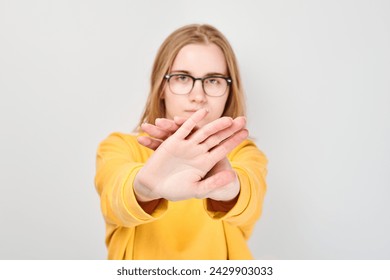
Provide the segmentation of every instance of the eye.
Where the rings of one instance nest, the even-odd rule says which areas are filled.
[[[189,81],[190,78],[186,75],[176,75],[174,76],[173,77],[175,82],[185,83]]]
[[[210,77],[212,78],[208,78],[206,81],[206,83],[214,86],[217,86],[221,84],[221,78]]]

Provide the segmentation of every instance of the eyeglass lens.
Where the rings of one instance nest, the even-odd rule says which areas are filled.
[[[171,75],[168,80],[171,91],[176,94],[186,94],[190,93],[195,83],[195,78],[188,75]],[[202,80],[202,85],[204,90],[207,95],[214,96],[220,96],[224,94],[227,88],[228,84],[225,78],[217,77],[209,77]]]

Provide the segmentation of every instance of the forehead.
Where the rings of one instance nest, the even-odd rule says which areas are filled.
[[[172,65],[172,71],[185,71],[189,73],[195,75],[204,75],[208,73],[214,73],[227,74],[227,69],[226,60],[223,52],[217,45],[213,44],[190,44],[185,46],[180,50],[175,59]]]

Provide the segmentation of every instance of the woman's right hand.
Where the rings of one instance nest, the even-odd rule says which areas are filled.
[[[210,170],[232,150],[248,136],[248,131],[244,129],[245,123],[236,132],[226,129],[233,125],[233,120],[228,117],[223,117],[212,122],[198,129],[194,132],[197,124],[206,116],[207,112],[204,108],[195,113],[187,120],[170,136],[163,142],[159,146],[141,170],[137,173],[134,183],[134,189],[137,199],[142,202],[150,201],[162,198],[173,201],[182,200],[192,198],[204,198],[221,186],[225,186],[236,179],[235,174],[227,171],[223,171],[206,178],[205,177]]]

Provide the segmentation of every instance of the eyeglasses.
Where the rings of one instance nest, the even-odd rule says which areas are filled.
[[[196,81],[199,80],[202,82],[202,88],[206,95],[213,97],[218,97],[223,96],[226,92],[228,87],[232,82],[231,78],[227,77],[219,76],[209,76],[202,78],[196,78],[190,75],[186,74],[168,74],[163,78],[167,79],[171,92],[178,95],[184,95],[189,94],[192,90]]]

